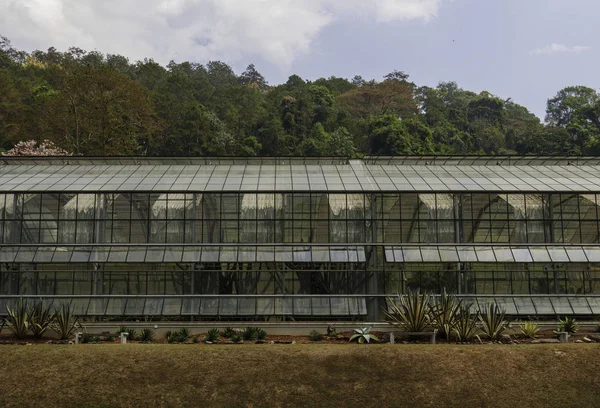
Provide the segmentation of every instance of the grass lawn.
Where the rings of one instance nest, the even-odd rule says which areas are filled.
[[[418,407],[422,406],[493,407],[600,407],[600,345],[575,344],[565,345],[478,345],[468,346],[446,345],[214,345],[89,345],[71,346],[45,345],[0,347],[0,407],[105,407],[120,406],[143,407],[276,407],[281,406],[334,407]]]

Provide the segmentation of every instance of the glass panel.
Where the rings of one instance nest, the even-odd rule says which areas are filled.
[[[587,258],[582,248],[580,247],[565,247],[566,251],[569,258],[571,262],[588,262]]]
[[[165,298],[164,303],[162,314],[163,316],[166,315],[171,315],[175,316],[181,314],[182,298]]]
[[[72,255],[72,248],[58,247],[57,247],[53,257],[52,262],[57,263],[67,263],[69,262]]]
[[[515,297],[514,300],[515,303],[517,308],[518,314],[523,315],[530,315],[532,316],[537,314],[532,301],[531,298],[527,297]]]
[[[146,301],[144,309],[144,315],[149,316],[160,316],[162,312],[163,303],[164,299],[162,298],[147,298]]]
[[[590,263],[591,262],[600,262],[600,248],[596,247],[584,247],[584,251]]]
[[[108,247],[96,247],[92,249],[92,252],[90,260],[92,262],[106,262],[108,259],[110,248]]]
[[[256,314],[256,303],[254,298],[239,298],[238,301],[238,315],[247,316],[252,316]]]
[[[440,257],[442,262],[459,262],[459,258],[458,256],[457,249],[454,247],[440,247],[439,249]]]
[[[177,263],[181,262],[183,255],[183,247],[166,247],[165,251],[164,260],[163,262],[168,262]]]
[[[256,299],[257,315],[271,315],[275,314],[275,302],[273,298],[258,298]]]
[[[553,262],[570,262],[570,261],[565,249],[562,247],[547,247],[551,258],[552,263]]]
[[[364,247],[361,247],[357,249],[358,258],[358,262],[362,263],[366,262],[366,256]]]
[[[238,299],[234,298],[221,298],[219,302],[219,315],[225,315],[229,316],[233,315],[237,315],[237,309]]]
[[[198,315],[199,313],[200,306],[201,302],[201,298],[191,298],[187,297],[189,298],[183,298],[181,314],[184,315]]]
[[[121,263],[126,261],[126,260],[128,249],[127,247],[112,247],[110,251],[109,257],[108,261],[111,262]]]
[[[598,315],[596,314],[600,314],[600,297],[588,297],[587,299],[590,306],[592,310],[593,314]]]
[[[293,258],[294,262],[312,262],[312,252],[310,247],[304,247],[300,248],[294,248],[293,251]]]
[[[119,316],[124,315],[124,311],[126,304],[126,298],[110,298],[108,301],[108,305],[106,311],[106,315],[113,316]],[[91,309],[91,304],[90,307]]]
[[[391,263],[395,262],[394,261],[394,256],[392,247],[385,247],[384,252],[386,262]]]
[[[493,248],[494,252],[497,262],[514,262],[514,258],[510,248],[506,247],[497,247]]]
[[[553,308],[551,303],[550,298],[544,297],[533,297],[532,300],[536,309],[538,315],[554,315],[556,314]]]
[[[293,260],[293,256],[292,249],[287,247],[276,247],[275,250],[275,261],[278,262],[292,262]]]
[[[334,316],[345,316],[350,314],[349,302],[349,298],[330,298],[331,310],[331,314]]]
[[[275,314],[278,315],[292,315],[293,313],[293,303],[294,299],[292,298],[276,298],[274,299],[275,305]]]
[[[423,256],[423,262],[439,262],[441,261],[439,252],[438,251],[437,247],[423,247],[425,248],[421,248],[422,258]]]
[[[403,247],[402,249],[403,255],[405,262],[423,262],[420,249],[418,248],[411,248]]]
[[[130,247],[129,250],[127,257],[127,262],[137,262],[142,263],[145,261],[146,253],[146,247]]]
[[[310,315],[311,313],[311,299],[309,298],[302,298],[298,297],[293,299],[294,309],[294,315]]]
[[[554,309],[557,314],[562,315],[569,315],[573,314],[573,310],[569,301],[566,297],[552,297],[551,300]]]
[[[125,310],[125,314],[128,315],[142,315],[144,310],[144,307],[146,299],[144,298],[128,298]]]
[[[15,262],[29,263],[32,263],[37,249],[36,247],[21,247],[18,251],[17,255],[15,259]]]
[[[331,262],[348,262],[348,255],[347,250],[346,248],[332,247],[331,249],[330,247],[330,252]]]
[[[393,254],[392,262],[404,262],[404,256],[403,252],[401,248],[394,248],[392,256]]]
[[[201,256],[201,247],[186,247],[185,246],[183,255],[182,262],[190,262],[195,263],[200,262]]]
[[[331,315],[330,300],[329,298],[321,297],[313,297],[312,300],[312,309],[313,315]]]
[[[549,254],[547,249],[544,247],[533,247],[529,248],[534,262],[547,263],[552,261]]]
[[[8,263],[12,263],[14,260],[16,256],[17,252],[18,249],[13,247],[5,247],[0,249],[0,262]]]
[[[201,299],[200,312],[201,315],[209,315],[214,316],[218,315],[218,309],[219,299],[217,298],[208,298],[204,299]]]
[[[90,302],[90,298],[77,298],[72,301],[71,305],[72,311],[76,316],[83,316],[87,314],[87,310]]]
[[[146,254],[146,262],[158,263],[162,263],[163,261],[165,251],[165,247],[148,246]]]
[[[496,304],[504,310],[505,310],[507,314],[511,315],[515,315],[518,314],[513,298],[507,297],[496,297],[495,300]]]
[[[91,298],[87,312],[87,315],[104,315],[106,311],[107,306],[109,299],[107,298]]]
[[[220,247],[202,247],[201,261],[204,263],[208,262],[209,263],[215,263],[219,262],[220,251]]]
[[[512,250],[515,260],[515,262],[524,263],[528,263],[533,262],[533,260],[529,251],[527,248],[512,248]]]
[[[76,247],[74,250],[71,260],[71,262],[75,263],[79,262],[80,263],[88,263],[91,255],[91,248],[81,247]]]
[[[257,247],[257,262],[274,262],[275,258],[274,251],[274,247]]]
[[[56,248],[54,247],[40,247],[37,252],[35,256],[34,261],[36,263],[47,263],[51,262],[54,252]]]
[[[574,313],[577,314],[588,315],[592,314],[591,309],[585,297],[573,296],[568,298],[572,307]]]
[[[479,262],[488,262],[492,263],[496,262],[496,259],[494,255],[493,249],[490,247],[476,247],[476,251]]]
[[[330,255],[329,248],[325,247],[316,247],[312,248],[312,254],[313,262],[326,262],[324,263],[330,262]]]
[[[461,262],[466,263],[477,262],[477,256],[475,251],[473,247],[459,247],[457,250],[460,261]]]

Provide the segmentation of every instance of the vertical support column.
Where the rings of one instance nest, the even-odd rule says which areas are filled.
[[[462,194],[453,194],[454,220],[454,241],[457,245],[462,242],[463,229],[462,214]],[[464,277],[464,273],[461,262],[456,265],[458,274],[457,291],[459,294],[466,293],[466,283]]]
[[[377,242],[377,208],[378,202],[376,194],[371,194],[371,211],[370,215],[371,229],[371,248],[365,248],[365,252],[371,252],[371,257],[366,266],[366,273],[368,274],[367,287],[368,294],[379,294],[379,278],[380,272],[378,271],[379,265]],[[382,298],[376,296],[372,301],[368,299],[367,306],[367,312],[369,321],[375,321],[379,320],[379,315],[382,304]]]

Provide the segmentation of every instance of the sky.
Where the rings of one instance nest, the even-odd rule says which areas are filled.
[[[417,85],[435,86],[441,81],[455,81],[463,88],[478,92],[487,91],[525,106],[543,120],[547,100],[568,85],[583,85],[598,89],[597,68],[600,62],[600,32],[597,21],[600,11],[600,1],[595,0],[0,0],[0,34],[10,39],[14,47],[28,51],[53,47],[63,51],[73,47],[127,56],[132,62],[148,57],[166,65],[171,60],[205,63],[213,59],[229,63],[239,74],[252,62],[272,85],[285,82],[292,73],[311,80],[332,76],[351,78],[360,74],[363,78],[381,80],[384,75],[395,70],[406,72]]]

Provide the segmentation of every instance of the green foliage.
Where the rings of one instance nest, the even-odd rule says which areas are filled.
[[[456,320],[453,328],[453,332],[456,336],[459,342],[469,342],[477,333],[479,329],[477,325],[479,320],[479,313],[472,314],[470,304],[461,306]]]
[[[31,311],[26,302],[21,299],[20,298],[16,305],[12,308],[6,306],[7,314],[6,322],[9,330],[15,338],[22,339],[26,337],[30,329],[30,315]]]
[[[190,339],[191,335],[189,329],[185,328],[181,328],[180,330],[174,331],[169,331],[165,332],[165,339],[166,337],[168,343],[184,343],[188,341]]]
[[[564,319],[559,319],[559,323],[556,332],[567,332],[571,334],[578,332],[580,327],[579,323],[577,322],[575,318],[566,316]]]
[[[334,325],[329,325],[327,328],[327,335],[328,337],[337,338],[338,336],[337,330],[336,329]]]
[[[390,298],[388,299],[389,309],[384,311],[388,319],[388,323],[398,327],[402,327],[409,332],[423,332],[435,318],[432,319],[431,300],[431,295],[428,293],[420,293],[420,291],[409,290],[406,296],[398,295],[397,302]]]
[[[79,328],[79,319],[73,313],[71,309],[69,304],[64,304],[59,308],[55,310],[55,318],[54,322],[52,326],[52,330],[56,332],[58,336],[61,340],[65,340],[71,337],[75,331]]]
[[[445,288],[439,299],[436,299],[432,307],[432,315],[435,316],[433,323],[437,329],[440,336],[444,336],[448,341],[459,317],[462,305],[462,301],[451,295],[448,295]]]
[[[110,334],[104,336],[104,340],[107,342],[114,342],[115,338],[115,336]]]
[[[268,336],[266,331],[260,328],[258,328],[256,332],[258,341],[259,340],[266,340]]]
[[[32,333],[35,338],[41,338],[44,334],[50,327],[54,319],[54,314],[52,310],[49,306],[45,306],[42,301],[37,301],[32,307],[29,313],[30,315],[30,328]]]
[[[312,330],[309,334],[309,340],[314,341],[322,341],[324,338],[323,334],[315,330]]]
[[[230,327],[227,327],[223,330],[222,335],[225,338],[230,338],[235,334],[235,330],[234,329]]]
[[[238,343],[242,342],[243,338],[241,334],[239,333],[235,333],[235,334],[231,336],[230,340],[234,343]]]
[[[379,340],[376,335],[370,334],[370,329],[371,331],[372,327],[364,327],[366,328],[355,329],[355,334],[351,337],[349,341],[351,342],[356,340],[359,344],[368,343],[370,343],[371,340],[375,341],[379,341]]]
[[[215,343],[219,341],[219,338],[220,334],[218,329],[216,328],[212,328],[214,329],[210,329],[206,334],[204,338],[204,341],[207,342]]]
[[[492,340],[499,340],[501,335],[508,327],[510,322],[505,318],[506,312],[495,303],[489,303],[480,310],[479,317],[483,334]]]
[[[149,328],[145,328],[140,331],[139,339],[141,342],[145,342],[148,343],[153,341],[154,340],[154,336],[155,334],[153,329]]]
[[[125,326],[121,326],[116,330],[116,334],[119,335],[122,333],[124,333],[128,332],[128,328]]]
[[[139,336],[136,330],[132,328],[128,328],[128,330],[126,331],[128,334],[128,340],[135,341],[137,341]]]
[[[540,331],[540,330],[537,324],[532,322],[524,322],[526,323],[520,325],[521,333],[525,338],[535,339],[538,335]]]
[[[258,331],[259,329],[255,327],[248,327],[243,330],[242,335],[244,340],[257,340],[258,338]]]

